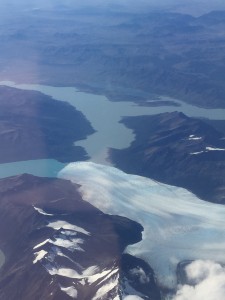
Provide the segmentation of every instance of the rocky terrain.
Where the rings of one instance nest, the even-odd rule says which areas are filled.
[[[84,116],[73,107],[68,104],[61,101],[57,101],[38,92],[32,91],[24,91],[12,88],[1,86],[0,91],[0,163],[46,158],[53,158],[63,162],[82,160],[88,158],[83,148],[73,146],[74,142],[78,140],[84,139],[90,134],[94,132],[89,122]]]
[[[123,256],[123,251],[126,246],[140,241],[142,237],[141,233],[143,229],[141,225],[124,217],[112,216],[104,214],[87,202],[83,201],[78,191],[78,186],[65,180],[40,178],[25,174],[18,176],[0,180],[0,238],[1,248],[5,256],[5,262],[0,271],[0,299],[5,300],[56,299],[60,300],[73,299],[117,299],[130,294],[143,295],[144,299],[160,299],[159,293],[155,284],[153,270],[141,260],[128,255]],[[140,279],[143,273],[148,280],[144,281]]]
[[[224,194],[225,190],[225,137],[223,133],[203,121],[190,118],[181,113],[173,112],[175,113],[165,113],[153,116],[129,117],[123,119],[123,123],[134,131],[136,138],[129,148],[121,150],[111,149],[111,158],[117,167],[129,173],[143,175],[171,185],[180,186],[190,190],[195,194],[201,198],[212,202],[225,203],[225,198]]]

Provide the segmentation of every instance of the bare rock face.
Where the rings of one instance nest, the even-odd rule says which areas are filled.
[[[5,257],[5,262],[0,271],[0,300],[29,300],[52,299],[56,300],[77,299],[120,299],[123,294],[123,289],[129,267],[122,259],[123,250],[129,244],[135,243],[141,240],[143,227],[135,222],[122,217],[106,215],[87,202],[83,201],[78,191],[79,186],[65,180],[41,178],[25,174],[0,180],[0,245]],[[154,280],[149,284],[149,288],[157,289]],[[131,277],[128,283],[132,286]],[[152,299],[160,299],[158,295]],[[147,294],[144,299],[150,299]]]

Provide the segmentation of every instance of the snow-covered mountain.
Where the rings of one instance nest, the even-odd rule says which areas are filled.
[[[109,215],[105,214],[87,202],[83,201],[78,190],[79,186],[66,180],[41,178],[30,175],[22,175],[0,180],[0,245],[5,257],[5,263],[2,259],[3,266],[0,270],[0,300],[10,300],[38,300],[43,299],[47,300],[92,299],[113,300],[130,299],[126,296],[140,296],[144,299],[161,299],[155,283],[154,272],[145,262],[130,255],[123,255],[124,250],[128,244],[132,244],[141,241],[143,227],[136,222],[123,217]]]
[[[185,189],[167,185],[139,176],[127,174],[115,168],[88,162],[80,162],[67,165],[58,175],[60,179],[41,178],[26,174],[0,180],[0,245],[6,259],[1,258],[0,281],[0,299],[5,300],[31,299],[62,300],[78,299],[83,300],[127,300],[136,299],[153,300],[168,299],[163,296],[170,295],[173,300],[186,299],[186,292],[193,296],[195,292],[191,286],[192,282],[196,282],[196,291],[203,295],[202,285],[207,286],[208,278],[218,286],[220,278],[224,276],[224,265],[225,261],[223,252],[225,236],[224,230],[225,222],[225,206],[202,201]],[[223,289],[219,287],[219,296],[223,293]],[[204,278],[199,278],[198,274],[205,274]],[[181,285],[177,286],[177,279]],[[188,283],[188,290],[184,287]]]

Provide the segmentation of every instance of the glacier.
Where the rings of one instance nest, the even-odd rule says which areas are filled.
[[[158,284],[163,287],[176,288],[177,283],[176,274],[176,267],[179,262],[186,260],[208,259],[222,263],[225,263],[224,249],[225,247],[225,206],[218,204],[210,203],[200,199],[192,193],[185,189],[164,184],[144,177],[127,174],[116,168],[104,165],[97,164],[90,162],[78,162],[69,164],[58,173],[58,177],[70,180],[80,185],[79,190],[84,200],[87,201],[105,213],[127,217],[141,224],[144,228],[142,239],[139,243],[126,247],[126,252],[141,258],[148,262],[154,270],[157,278]]]

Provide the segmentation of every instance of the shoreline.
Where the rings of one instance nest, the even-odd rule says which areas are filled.
[[[2,251],[1,249],[0,251],[0,270],[2,268],[5,262],[5,256],[3,252]]]
[[[11,81],[0,81],[0,86],[6,86],[22,90],[31,90],[39,92],[56,100],[67,102],[81,112],[90,123],[95,132],[83,140],[75,141],[75,146],[79,146],[85,149],[89,157],[88,161],[109,165],[108,156],[108,151],[110,148],[117,149],[126,149],[134,141],[135,137],[133,131],[125,127],[121,122],[124,117],[133,117],[147,115],[154,115],[166,112],[172,112],[176,111],[181,112],[190,117],[197,118],[206,118],[210,120],[225,120],[225,109],[206,109],[187,104],[179,100],[172,99],[164,96],[160,97],[160,101],[166,102],[173,101],[181,106],[157,106],[153,107],[139,106],[132,101],[127,101],[113,102],[103,95],[97,95],[80,91],[74,87],[56,87],[34,84],[17,84]],[[98,111],[92,108],[97,104],[98,106]]]

